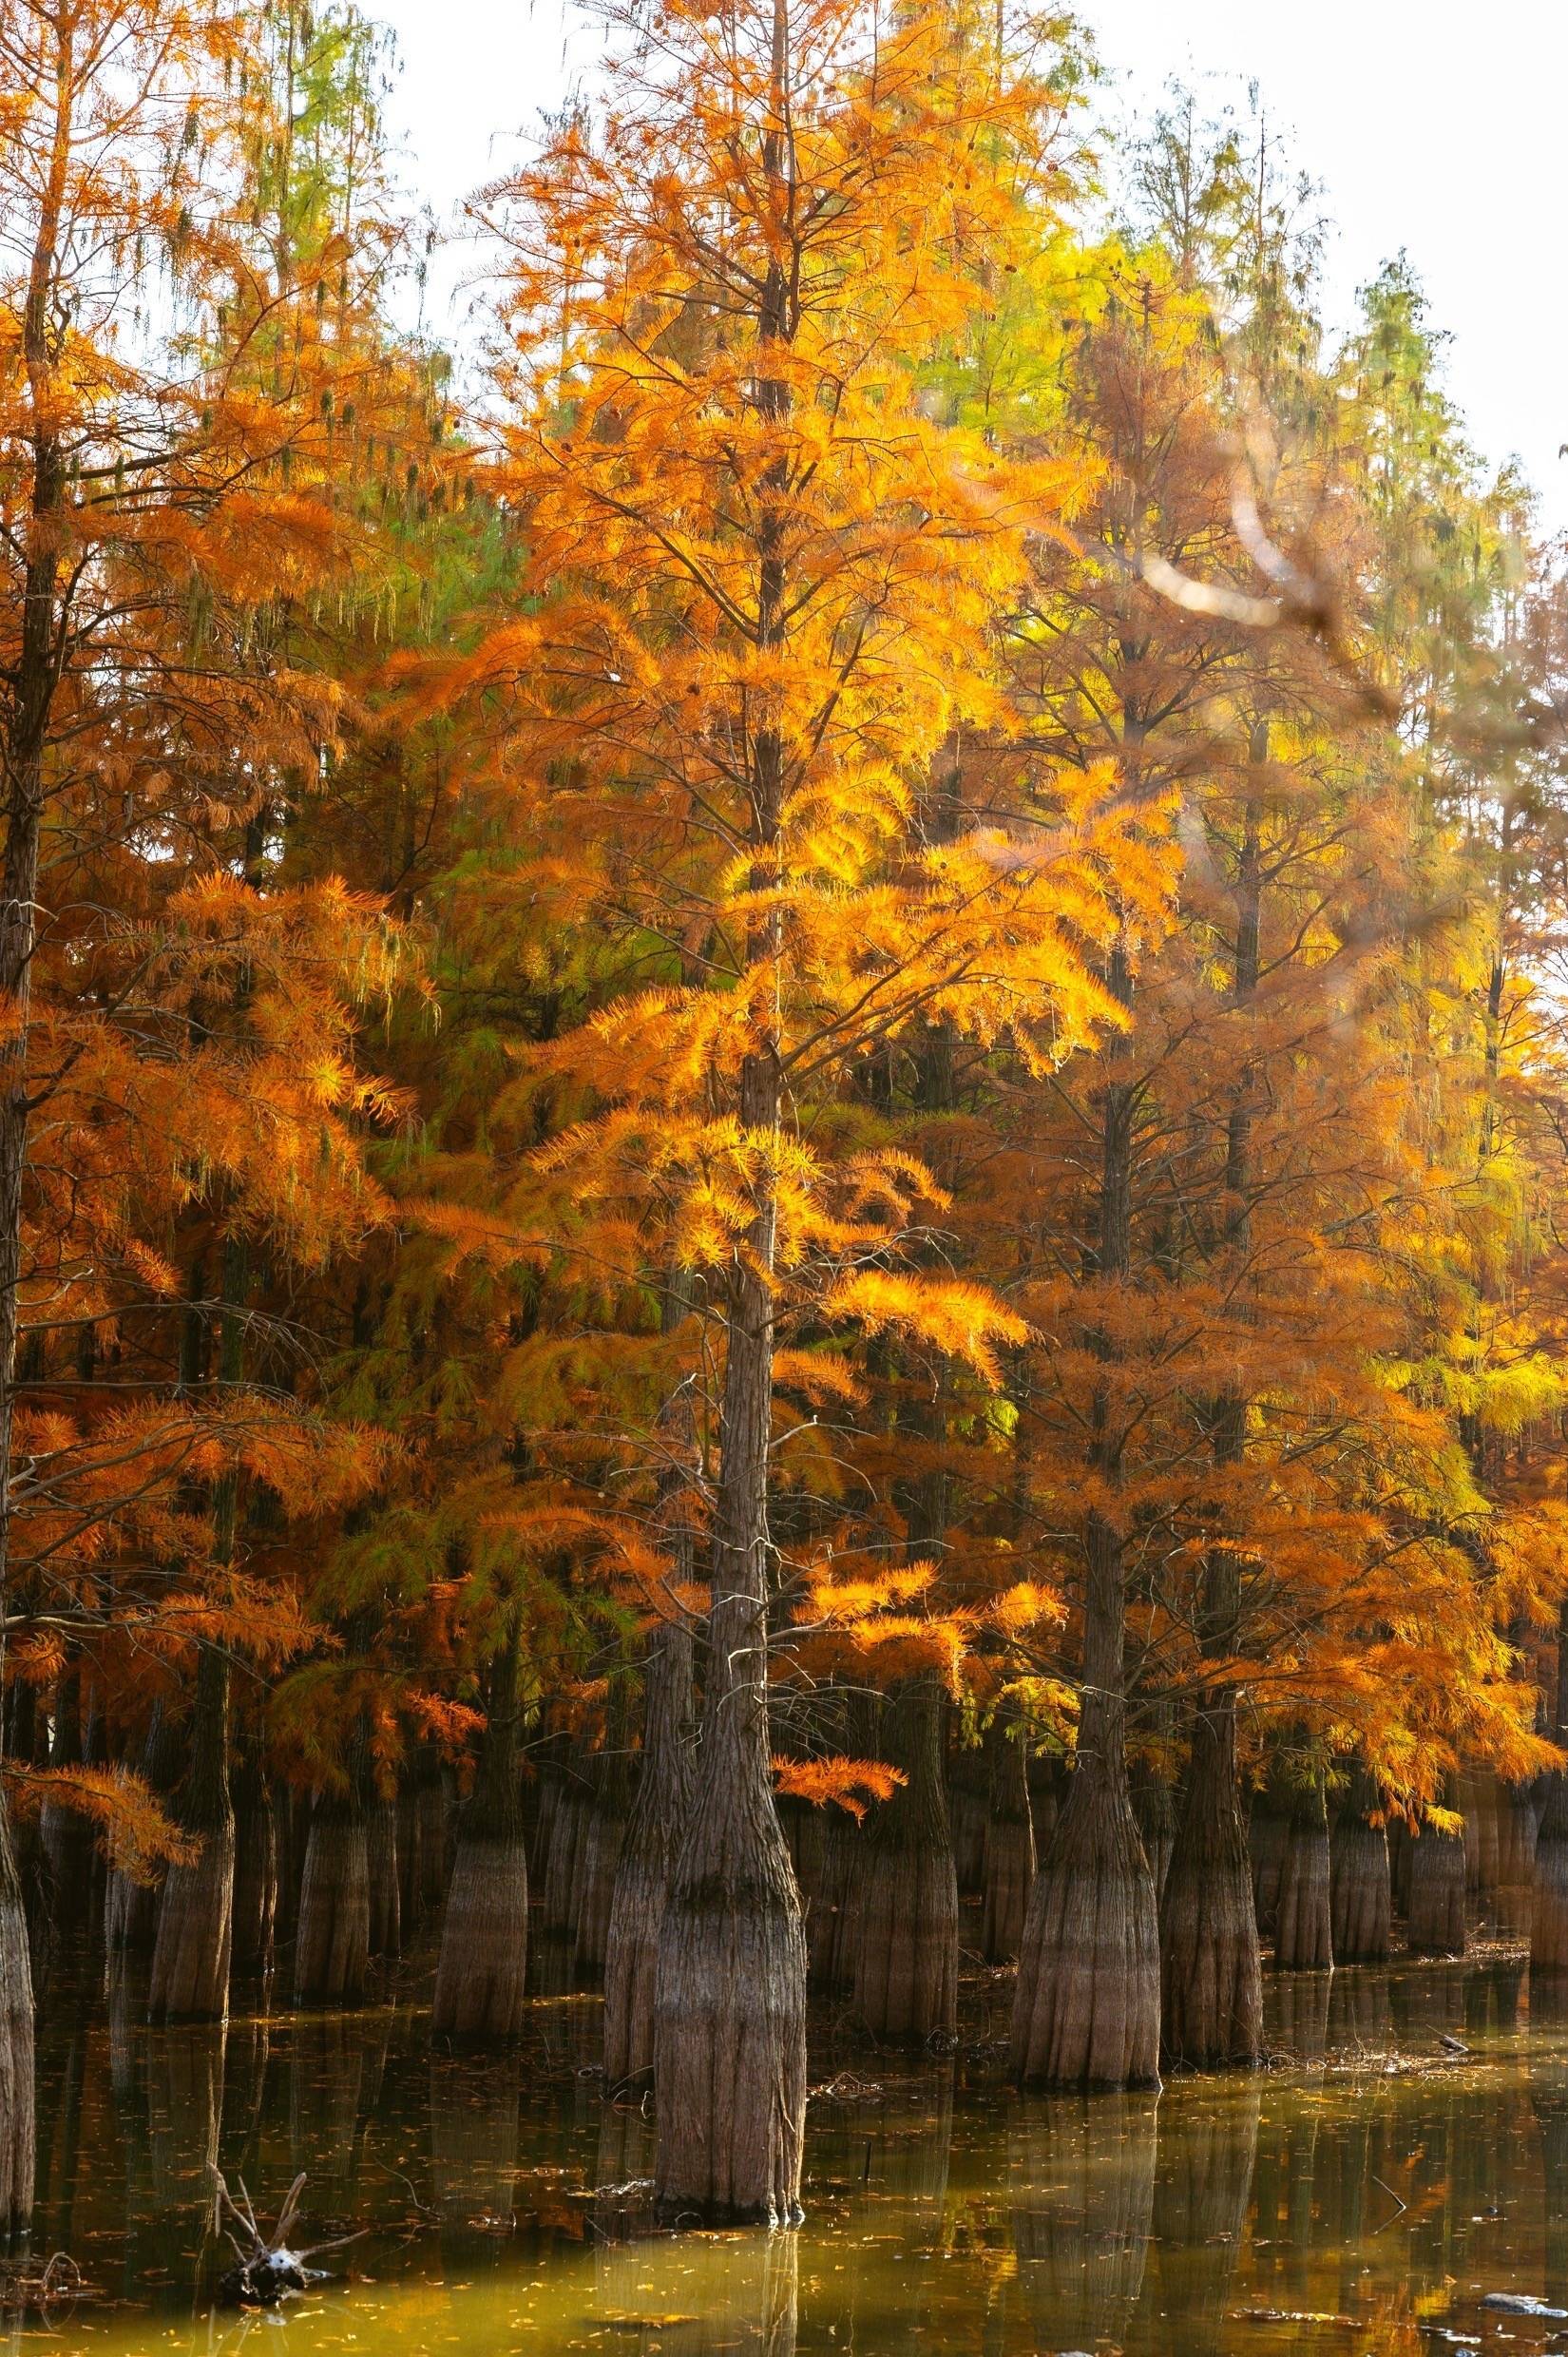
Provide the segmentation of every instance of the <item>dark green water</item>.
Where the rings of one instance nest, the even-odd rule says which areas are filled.
[[[972,2000],[961,2054],[915,2067],[823,2036],[815,2071],[851,2066],[882,2084],[871,2099],[813,2101],[805,2228],[797,2234],[615,2239],[619,2203],[593,2191],[646,2175],[652,2155],[644,2122],[601,2104],[593,2002],[540,2000],[525,2054],[478,2063],[431,2054],[420,2009],[235,2021],[225,2038],[141,2028],[130,1990],[109,2004],[55,1983],[45,2017],[36,2252],[69,2251],[94,2296],[26,2317],[22,2336],[59,2350],[365,2352],[627,2351],[627,2357],[813,2352],[857,2357],[925,2348],[972,2357],[1108,2348],[1140,2352],[1440,2351],[1460,2344],[1506,2357],[1567,2347],[1566,2328],[1482,2309],[1483,2292],[1535,2293],[1568,2310],[1568,2021],[1551,2019],[1520,1964],[1497,1961],[1271,1986],[1276,2067],[1250,2078],[1174,2080],[1157,2099],[1023,2100],[1004,2088],[993,2041],[1004,2028],[1005,1988]],[[304,2239],[367,2225],[367,2237],[333,2260],[343,2277],[270,2321],[213,2313],[201,2276],[213,2268],[204,2189],[213,2156],[272,2206],[298,2169],[310,2172]],[[1468,2057],[1444,2056],[1442,2032],[1463,2039]]]

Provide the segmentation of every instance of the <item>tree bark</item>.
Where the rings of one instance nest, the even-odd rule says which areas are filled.
[[[371,1957],[394,1961],[402,1952],[401,1894],[397,1849],[398,1806],[395,1797],[375,1794],[369,1804],[366,1826],[369,1912],[368,1947]]]
[[[1069,1792],[1036,1875],[1023,1940],[1011,2038],[1011,2069],[1020,2082],[1063,2089],[1143,2087],[1157,2084],[1159,2047],[1158,1903],[1130,1798],[1125,1753],[1125,1657],[1126,1586],[1121,1533],[1111,1514],[1096,1505],[1084,1517],[1080,1705]],[[1101,1285],[1123,1286],[1130,1274],[1135,1086],[1116,1081],[1100,1091],[1101,1163],[1093,1274]],[[1105,1332],[1093,1332],[1090,1343],[1108,1372],[1096,1386],[1090,1411],[1089,1474],[1104,1494],[1113,1496],[1120,1481],[1123,1437],[1110,1374],[1113,1347]],[[1110,987],[1130,1006],[1133,980],[1119,945],[1110,961]]]
[[[1314,1771],[1310,1783],[1294,1794],[1281,1866],[1274,1955],[1276,1970],[1315,1971],[1332,1969],[1329,1840],[1324,1782],[1321,1771]]]
[[[1262,2056],[1262,1988],[1255,1908],[1238,1772],[1235,1690],[1228,1683],[1197,1696],[1173,1852],[1160,1910],[1163,2049],[1171,2063],[1195,2066],[1256,2062]],[[1251,1237],[1252,1135],[1254,1073],[1249,1062],[1239,1072],[1226,1128],[1223,1256],[1237,1285],[1244,1283]],[[1260,809],[1249,800],[1236,885],[1233,1004],[1245,1010],[1255,997],[1260,972],[1261,911]],[[1199,1613],[1199,1638],[1205,1658],[1233,1656],[1241,1624],[1242,1563],[1236,1553],[1219,1543],[1207,1554]],[[1247,1400],[1229,1390],[1214,1402],[1211,1443],[1216,1468],[1237,1467],[1245,1458]],[[1268,724],[1254,727],[1249,758],[1260,767],[1268,759]]]
[[[370,1916],[368,1848],[364,1810],[351,1772],[351,1791],[321,1793],[315,1802],[307,1843],[296,1941],[295,1996],[297,2003],[355,2004],[364,1997],[368,1974]]]
[[[659,2127],[655,2197],[665,2217],[784,2224],[797,2220],[806,2088],[806,1947],[798,1892],[772,1795],[766,1684],[768,1550],[767,1486],[772,1392],[774,1215],[771,1175],[762,1179],[746,1255],[731,1274],[720,1470],[713,1562],[709,1672],[691,1817],[673,1871],[660,1931],[655,2000],[655,2079]],[[777,1133],[781,1088],[776,1060],[765,1053],[745,1059],[741,1120],[748,1133],[764,1140]]]
[[[1155,1889],[1129,1797],[1124,1749],[1125,1704],[1122,1693],[1123,1596],[1119,1542],[1106,1523],[1094,1515],[1088,1534],[1089,1569],[1085,1594],[1083,1687],[1077,1746],[1068,1796],[1036,1878],[1021,1954],[1011,2041],[1011,2073],[1023,2083],[1061,2089],[1144,2087],[1159,2083],[1159,1940]]]
[[[1391,1945],[1391,1874],[1386,1827],[1368,1822],[1380,1797],[1369,1773],[1358,1765],[1330,1839],[1330,1920],[1333,1959],[1339,1965],[1386,1963]]]
[[[982,1954],[992,1964],[1012,1961],[1021,1954],[1037,1864],[1034,1829],[1028,1791],[1026,1760],[1022,1736],[995,1719],[985,1737],[990,1796],[985,1830]]]
[[[876,1811],[864,1844],[853,2007],[861,2022],[878,2038],[923,2040],[956,2027],[959,1903],[942,1772],[943,1694],[933,1673],[905,1681],[889,1701],[884,1717],[883,1750],[890,1764],[904,1771],[907,1780]]]
[[[1202,2068],[1256,2062],[1262,2056],[1262,1981],[1252,1878],[1240,1805],[1233,1695],[1225,1692],[1203,1698],[1195,1714],[1172,1859],[1160,1909],[1163,2055],[1172,2065]]]
[[[232,1961],[235,1974],[258,1979],[271,1975],[275,1958],[279,1879],[279,1843],[277,1819],[272,1791],[259,1765],[251,1760],[242,1770],[238,1785],[236,1813],[236,1861]]]
[[[677,1621],[664,1621],[654,1629],[645,1651],[642,1773],[622,1841],[605,1943],[604,1978],[604,2057],[606,2088],[611,2090],[646,2079],[653,2071],[655,1986],[660,1937],[675,1857],[690,1811],[693,1775],[690,1738],[693,1644],[690,1630]]]
[[[1442,1831],[1428,1822],[1410,1847],[1410,1879],[1406,1937],[1411,1954],[1462,1957],[1466,1948],[1465,1854],[1462,1837]]]

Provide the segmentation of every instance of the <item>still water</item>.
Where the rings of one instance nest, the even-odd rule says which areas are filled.
[[[1568,2325],[1482,2309],[1485,2293],[1531,2294],[1568,2311],[1568,2030],[1518,1962],[1496,1958],[1464,1966],[1412,1966],[1270,1986],[1274,2067],[1252,2077],[1174,2081],[1156,2098],[1019,2099],[1000,2074],[1006,1985],[971,1989],[960,2053],[942,2061],[900,2062],[820,2030],[813,2070],[861,2075],[813,2099],[805,2226],[799,2233],[618,2238],[629,2196],[599,2192],[646,2175],[652,2153],[641,2118],[604,2108],[594,2075],[598,2005],[583,1999],[540,2000],[527,2050],[507,2061],[431,2055],[427,2016],[412,2003],[340,2017],[237,2018],[225,2036],[145,2030],[128,1983],[105,1999],[54,1979],[43,2025],[37,2252],[69,2252],[89,2292],[12,2325],[24,2344],[126,2357],[132,2352],[365,2353],[602,2351],[629,2357],[931,2351],[976,2357],[1106,2349],[1182,2357],[1203,2352],[1440,2352],[1461,2347],[1514,2357],[1568,2347]],[[271,2320],[212,2312],[209,2184],[213,2160],[273,2209],[297,2170],[309,2171],[303,2242],[368,2227],[353,2248],[324,2261],[339,2277]]]

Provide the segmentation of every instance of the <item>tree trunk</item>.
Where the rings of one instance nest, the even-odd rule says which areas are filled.
[[[958,1742],[949,1750],[947,1765],[949,1819],[960,1901],[984,1898],[986,1882],[986,1841],[989,1814],[989,1773],[985,1753]]]
[[[987,1732],[985,1743],[989,1771],[989,1810],[985,1827],[982,1952],[987,1964],[1010,1962],[1020,1956],[1036,1867],[1035,1836],[1027,1783],[1027,1764],[1021,1734],[1011,1732],[997,1718]]]
[[[1531,1936],[1539,1843],[1539,1824],[1535,1799],[1529,1785],[1501,1784],[1498,1795],[1499,1853],[1498,1930],[1503,1938],[1516,1939]]]
[[[1022,2082],[1063,2090],[1157,2085],[1160,2030],[1158,1919],[1154,1886],[1131,1805],[1125,1764],[1122,1677],[1124,1597],[1119,1540],[1096,1514],[1087,1532],[1082,1694],[1075,1766],[1067,1799],[1035,1881],[1021,1955],[1011,2041],[1011,2073]]]
[[[1145,2087],[1158,2083],[1159,2022],[1158,1903],[1130,1799],[1125,1754],[1125,1573],[1121,1534],[1110,1514],[1093,1506],[1084,1518],[1080,1704],[1075,1760],[1068,1794],[1035,1879],[1022,1946],[1011,2039],[1011,2072],[1023,2083],[1066,2089]],[[1101,1166],[1094,1275],[1104,1284],[1124,1285],[1131,1266],[1132,1150],[1136,1090],[1119,1081],[1100,1092]],[[1109,1493],[1120,1479],[1123,1441],[1109,1380],[1096,1384],[1090,1417],[1089,1475]],[[1132,1002],[1131,971],[1119,945],[1110,962],[1110,987],[1124,1005]],[[1107,1333],[1089,1336],[1097,1357],[1109,1363],[1114,1350]]]
[[[956,2027],[958,1897],[944,1787],[942,1751],[944,1702],[937,1677],[928,1673],[904,1682],[886,1707],[883,1748],[890,1764],[903,1770],[908,1781],[877,1809],[864,1844],[853,2011],[876,2038],[923,2040]]]
[[[858,1826],[843,1810],[830,1808],[823,1829],[822,1867],[816,1902],[809,1922],[811,1987],[833,1995],[852,1986],[855,1959],[854,1929],[854,1896],[861,1854],[862,1834]]]
[[[766,1679],[768,1551],[767,1490],[772,1396],[774,1211],[771,1174],[763,1177],[745,1255],[731,1273],[721,1429],[722,1450],[713,1559],[710,1656],[701,1740],[689,1827],[675,1862],[660,1932],[655,2002],[655,2082],[658,2110],[657,2203],[664,2217],[783,2224],[797,2220],[806,2094],[806,1948],[798,1892],[774,1807],[771,1779]],[[745,1059],[740,1111],[748,1134],[768,1139],[778,1132],[781,1083],[775,1059],[764,1052]]]
[[[1406,1938],[1412,1955],[1463,1956],[1466,1947],[1465,1855],[1463,1839],[1427,1824],[1411,1845],[1409,1895]]]
[[[1537,1975],[1568,1975],[1568,1772],[1555,1771],[1547,1778],[1536,1855],[1536,1879],[1530,1953],[1532,1979]]]
[[[573,1759],[564,1770],[561,1788],[554,1809],[542,1894],[541,1929],[546,1938],[574,1945],[581,1879],[581,1863],[592,1804],[590,1788],[580,1760]]]
[[[368,1974],[370,1917],[368,1846],[364,1811],[356,1789],[344,1793],[320,1793],[313,1810],[306,1849],[296,1941],[295,1997],[297,2003],[356,2004],[364,1996]]]
[[[68,1938],[81,1930],[89,1911],[95,1839],[91,1822],[77,1810],[49,1799],[40,1811],[40,1834],[48,1873],[49,1920],[56,1935]],[[75,1663],[63,1672],[56,1688],[48,1763],[51,1768],[66,1769],[83,1765],[83,1672]]]
[[[645,1656],[642,1772],[621,1846],[605,1942],[604,1975],[604,2061],[608,2091],[651,2078],[654,2059],[655,1983],[660,1938],[671,1873],[691,1805],[692,1636],[684,1624],[660,1621],[649,1638]]]
[[[1276,1969],[1294,1971],[1329,1970],[1332,1966],[1329,1838],[1322,1772],[1314,1772],[1310,1785],[1294,1794],[1281,1868],[1274,1956]]]
[[[272,1792],[260,1768],[253,1762],[245,1769],[239,1781],[236,1813],[236,1867],[234,1895],[233,1968],[237,1975],[263,1979],[273,1971],[278,1902],[279,1869],[278,1825]]]
[[[620,1859],[632,1796],[631,1763],[626,1747],[625,1729],[617,1719],[606,1732],[606,1748],[592,1761],[588,1803],[579,1857],[574,1935],[576,1969],[586,1985],[602,1982],[607,1947],[609,1919],[614,1898]]]
[[[1256,2062],[1262,2056],[1262,1988],[1255,1908],[1238,1773],[1235,1692],[1228,1685],[1198,1696],[1160,1917],[1163,2048],[1171,2063],[1193,2066]],[[1245,1286],[1251,1236],[1252,1065],[1246,1062],[1238,1074],[1227,1124],[1223,1260],[1238,1289]],[[1262,880],[1259,807],[1248,801],[1236,884],[1233,1003],[1239,1012],[1252,1006],[1259,981]],[[1211,1547],[1204,1567],[1198,1635],[1205,1658],[1233,1656],[1240,1632],[1242,1565],[1237,1554],[1221,1543]],[[1246,1452],[1247,1400],[1232,1389],[1214,1401],[1211,1440],[1215,1467],[1224,1472],[1242,1464]],[[1268,760],[1268,725],[1260,720],[1253,729],[1249,758],[1259,767]],[[1235,1297],[1238,1323],[1250,1314],[1243,1290]]]
[[[1190,1756],[1183,1781],[1176,1835],[1160,1910],[1162,2040],[1164,2056],[1172,2065],[1202,2068],[1256,2062],[1262,2056],[1262,1983],[1252,1876],[1239,1798],[1234,1697],[1227,1690],[1202,1698],[1195,1715]]]
[[[368,1946],[371,1957],[395,1961],[402,1951],[401,1895],[397,1849],[398,1806],[395,1797],[376,1794],[368,1806],[366,1826],[369,1916]]]
[[[523,1632],[520,1607],[508,1619],[505,1644],[492,1668],[484,1751],[473,1792],[461,1820],[451,1888],[443,1927],[432,2012],[432,2031],[439,2036],[476,2041],[507,2041],[520,2035],[526,2015],[528,1893],[526,1842],[518,1774],[518,1666]]]
[[[201,1843],[193,1861],[170,1865],[163,1888],[149,1996],[151,2021],[227,2020],[235,1878],[236,1831],[228,1768],[229,1662],[221,1647],[203,1641],[199,1652],[189,1771],[179,1811],[182,1830]]]
[[[1338,1964],[1382,1964],[1387,1960],[1391,1940],[1391,1872],[1386,1827],[1368,1822],[1380,1797],[1370,1773],[1357,1766],[1345,1805],[1336,1821],[1330,1841],[1330,1913],[1333,1958]]]
[[[1163,1893],[1175,1837],[1175,1810],[1171,1786],[1157,1773],[1146,1770],[1138,1776],[1132,1791],[1133,1806],[1155,1888],[1157,1904]]]
[[[162,1891],[157,1881],[138,1882],[117,1868],[110,1874],[105,1913],[105,1943],[107,1954],[150,1954],[156,1943]],[[143,1753],[143,1773],[153,1794],[163,1797],[174,1771],[168,1724],[161,1703],[154,1708]]]

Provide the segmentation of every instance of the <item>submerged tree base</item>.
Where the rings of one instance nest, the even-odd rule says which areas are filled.
[[[1157,1895],[1123,1778],[1085,1764],[1080,1768],[1036,1881],[1023,1934],[1011,2036],[1011,2074],[1023,2084],[1053,2089],[1145,2088],[1158,2085],[1160,2022],[1160,1965]]]

